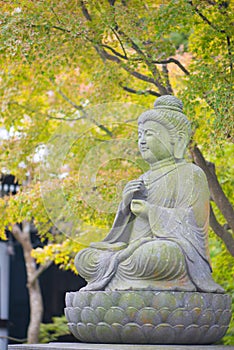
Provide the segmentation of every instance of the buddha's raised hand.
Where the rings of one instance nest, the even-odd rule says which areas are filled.
[[[145,190],[145,186],[142,179],[138,180],[133,180],[128,183],[125,187],[123,193],[123,201],[125,206],[129,205],[133,198],[134,194],[142,192]]]

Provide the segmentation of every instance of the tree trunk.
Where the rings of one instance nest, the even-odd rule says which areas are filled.
[[[232,206],[230,202],[226,196],[220,184],[216,175],[215,168],[214,164],[206,161],[202,153],[196,145],[189,148],[194,161],[198,166],[202,168],[205,173],[207,178],[211,196],[212,199],[216,204],[222,214],[226,220],[229,228],[234,232],[234,211]],[[211,206],[210,217],[210,224],[213,230],[223,241],[232,256],[234,256],[234,239],[232,234],[226,229],[226,225],[222,226],[217,220]]]
[[[41,292],[38,279],[30,286],[28,286],[30,303],[30,322],[28,327],[27,336],[27,342],[31,344],[34,343],[38,343],[40,326],[43,314],[43,304],[42,299]]]
[[[12,233],[22,246],[24,255],[26,269],[27,275],[27,286],[29,294],[30,312],[30,320],[27,333],[27,342],[32,344],[33,343],[38,343],[39,335],[39,329],[43,314],[43,304],[41,292],[39,283],[36,263],[34,259],[31,254],[33,248],[31,243],[30,232],[30,223],[26,221],[22,223],[22,231],[18,224],[14,225],[12,229]]]

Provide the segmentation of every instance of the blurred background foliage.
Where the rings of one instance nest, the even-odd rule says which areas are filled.
[[[63,268],[74,270],[73,260],[76,253],[94,240],[100,240],[111,226],[115,214],[95,208],[84,200],[80,178],[85,158],[94,148],[114,140],[130,138],[136,143],[137,131],[129,125],[126,107],[119,123],[114,113],[103,119],[107,124],[97,123],[95,113],[90,115],[88,107],[108,103],[118,102],[140,106],[144,109],[151,108],[156,96],[171,93],[183,99],[185,112],[192,123],[194,132],[193,143],[199,146],[207,160],[214,163],[219,181],[229,201],[233,205],[234,166],[233,151],[233,37],[234,5],[233,1],[213,0],[188,0],[156,1],[124,0],[50,1],[6,0],[0,2],[1,9],[0,20],[0,114],[1,172],[12,173],[23,186],[18,194],[0,199],[0,234],[3,239],[5,228],[23,220],[34,221],[40,235],[48,244],[32,252],[39,264],[51,260]],[[131,179],[138,177],[146,165],[139,159],[132,162],[121,157],[102,162],[97,170],[92,196],[110,203],[118,201],[124,184]],[[63,166],[55,171],[55,175],[44,178],[39,174],[46,155],[47,147],[60,127],[65,130],[69,124],[70,129],[78,125],[79,137],[72,145],[64,160]],[[210,250],[214,277],[228,292],[233,294],[234,269],[233,258],[220,238],[210,230]],[[79,218],[80,227],[60,218],[59,224],[53,221],[41,193],[42,180],[48,193],[56,197],[56,192],[61,190],[73,216]],[[232,322],[223,344],[234,344],[234,326]],[[222,226],[227,222],[216,204],[212,202],[215,215]],[[73,235],[65,236],[61,233],[71,230]],[[192,161],[190,153],[187,160]]]

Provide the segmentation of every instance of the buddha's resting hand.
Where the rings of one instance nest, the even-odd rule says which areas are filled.
[[[133,214],[137,216],[140,216],[144,218],[148,217],[149,207],[149,203],[144,200],[137,199],[133,199],[131,202],[131,204],[130,208]]]
[[[133,198],[134,194],[138,192],[139,193],[144,191],[145,190],[145,186],[143,181],[142,179],[138,180],[140,179],[136,180],[134,180],[129,182],[125,187],[123,193],[123,202],[125,206],[128,206],[131,202]]]

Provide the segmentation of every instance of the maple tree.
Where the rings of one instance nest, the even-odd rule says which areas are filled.
[[[49,244],[33,253],[39,263],[45,266],[52,260],[66,268],[74,269],[73,260],[75,253],[93,240],[100,240],[111,225],[113,218],[113,209],[104,211],[94,205],[94,199],[118,202],[116,195],[116,186],[113,182],[113,171],[120,188],[128,179],[136,177],[144,165],[137,158],[133,166],[130,161],[122,160],[111,161],[119,150],[119,139],[129,138],[136,139],[136,131],[129,120],[136,119],[142,109],[150,108],[156,97],[166,94],[174,94],[183,100],[185,113],[192,122],[194,133],[189,157],[206,172],[211,194],[211,209],[210,224],[216,235],[211,234],[211,255],[216,276],[221,281],[225,270],[227,290],[231,290],[231,280],[233,272],[234,238],[234,216],[231,197],[233,181],[232,167],[233,137],[233,5],[232,1],[212,0],[181,0],[165,1],[116,0],[24,1],[1,1],[1,47],[0,66],[1,125],[8,131],[8,137],[1,141],[1,167],[12,173],[22,182],[27,178],[27,183],[18,195],[0,200],[1,220],[0,230],[3,238],[6,225],[20,242],[24,234],[16,223],[23,222],[27,229],[27,223],[33,220],[41,237],[49,240]],[[84,166],[86,160],[93,164],[98,156],[105,163],[98,172],[97,183],[86,182],[80,171],[92,176],[91,171]],[[84,190],[80,187],[89,185],[92,190],[88,195],[92,204],[84,200]],[[101,157],[100,143],[107,145],[103,152],[110,153],[109,158]],[[29,342],[34,342],[38,335],[35,331],[27,337]],[[31,277],[34,287],[37,274],[36,265]],[[66,141],[74,129],[77,135]],[[48,168],[42,166],[44,159],[50,164]],[[108,102],[105,108],[93,106]],[[50,148],[49,144],[53,148],[52,155],[46,153]],[[51,206],[56,202],[56,210],[52,211]],[[42,154],[42,162],[38,159],[38,154]],[[127,159],[127,155],[122,153],[121,157]],[[114,102],[120,103],[118,109]],[[54,141],[54,135],[60,136]],[[36,322],[40,321],[42,312]]]

